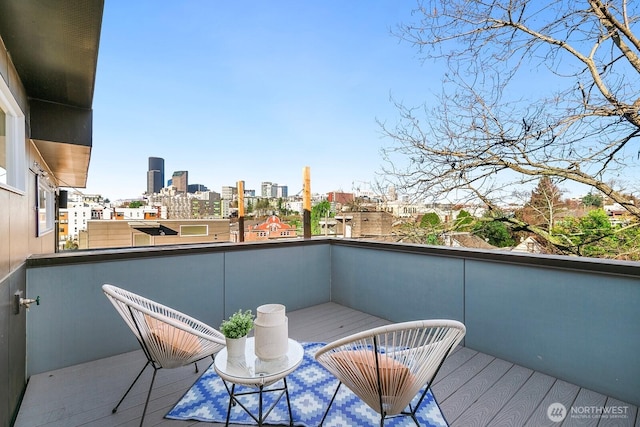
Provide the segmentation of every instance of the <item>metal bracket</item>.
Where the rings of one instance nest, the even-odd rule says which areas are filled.
[[[19,291],[14,294],[14,314],[16,314],[16,315],[20,313],[20,301],[22,298],[22,291]]]
[[[28,299],[22,298],[22,291],[19,291],[14,294],[14,314],[19,314],[21,307],[26,307],[24,308],[29,309],[31,304],[36,303],[36,305],[40,305],[40,297],[38,296],[34,299]]]

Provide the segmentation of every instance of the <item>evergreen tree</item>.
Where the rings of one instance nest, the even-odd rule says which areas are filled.
[[[547,231],[551,231],[558,214],[565,209],[565,204],[561,201],[562,192],[553,182],[550,178],[545,176],[540,179],[537,187],[533,190],[529,201],[518,214],[519,218],[525,222],[535,226],[543,228]]]

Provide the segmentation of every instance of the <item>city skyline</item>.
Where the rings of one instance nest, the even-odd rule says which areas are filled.
[[[410,20],[414,1],[301,3],[292,1],[251,5],[198,1],[186,3],[159,3],[146,0],[130,4],[105,2],[94,96],[93,144],[86,189],[79,189],[89,194],[100,193],[112,199],[140,197],[147,187],[143,173],[149,156],[164,158],[166,173],[188,169],[190,181],[215,189],[242,180],[256,190],[262,180],[288,184],[291,195],[302,189],[302,168],[310,166],[312,192],[351,191],[353,181],[373,182],[382,160],[379,152],[384,143],[376,120],[394,121],[398,118],[390,96],[418,105],[438,90],[440,68],[424,67],[413,48],[390,34],[396,25]]]
[[[249,10],[242,4],[199,2],[171,4],[142,0],[133,4],[105,3],[94,95],[93,144],[86,188],[79,190],[91,194],[99,193],[113,199],[138,199],[148,189],[144,176],[138,173],[150,155],[166,159],[165,171],[189,170],[189,181],[215,189],[242,180],[256,190],[264,179],[287,184],[292,195],[303,189],[303,167],[311,167],[311,192],[321,194],[333,191],[351,192],[364,182],[374,188],[383,161],[379,151],[392,142],[383,138],[379,122],[392,126],[400,120],[393,101],[418,108],[438,108],[446,64],[434,62],[422,63],[418,49],[392,35],[398,24],[413,22],[414,1],[344,3],[335,0],[319,3],[280,2],[276,4],[254,4]],[[521,96],[548,84],[535,78],[535,70],[529,79],[522,79]],[[588,188],[565,181],[566,196],[586,195]],[[631,180],[639,171],[632,165],[612,179]]]

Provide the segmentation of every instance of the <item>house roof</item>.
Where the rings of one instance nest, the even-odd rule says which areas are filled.
[[[276,215],[272,215],[263,222],[256,225],[250,228],[252,230],[264,230],[275,231],[279,229],[289,229],[294,228],[288,224],[282,222]]]
[[[92,143],[92,110],[100,35],[104,4],[104,0],[8,0],[0,2],[0,35],[25,90],[28,103],[28,118],[29,136],[34,142],[50,169],[63,186],[84,187],[86,183]]]
[[[487,249],[496,249],[496,247],[488,243],[483,239],[477,236],[470,233],[464,232],[459,233],[451,233],[449,237],[453,240],[457,242],[462,247],[468,248]]]

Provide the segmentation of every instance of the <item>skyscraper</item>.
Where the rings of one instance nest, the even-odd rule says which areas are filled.
[[[176,191],[184,193],[188,192],[188,171],[174,171],[172,178],[172,186],[176,188]]]
[[[155,157],[149,157],[148,161],[147,184],[147,193],[150,194],[159,193],[164,186],[164,159]]]

